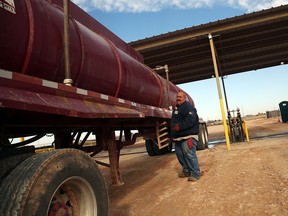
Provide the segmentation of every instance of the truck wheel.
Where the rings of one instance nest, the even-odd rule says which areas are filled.
[[[73,149],[60,149],[49,151],[31,156],[20,164],[6,177],[2,183],[0,193],[0,215],[59,215],[108,215],[108,197],[105,182],[96,163],[91,158],[81,151]]]
[[[153,148],[154,143],[150,140],[145,140],[145,142],[146,150],[149,156],[155,156],[156,155],[154,151],[154,146]]]
[[[199,127],[198,141],[197,146],[197,150],[203,150],[208,147],[208,134],[206,126],[204,124],[200,124]]]
[[[206,124],[203,125],[205,132],[204,136],[205,134],[205,144],[206,148],[209,148],[208,144],[209,145],[208,133],[208,129]]]
[[[156,141],[157,140],[151,139],[145,141],[146,147],[147,152],[149,156],[163,155],[164,154],[172,152],[170,151],[172,150],[168,146],[164,148],[160,149],[159,148]]]

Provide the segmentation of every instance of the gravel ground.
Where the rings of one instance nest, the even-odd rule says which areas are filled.
[[[177,174],[181,169],[176,158],[175,153],[159,156],[150,157],[146,152],[143,142],[122,150],[120,160],[120,168],[124,185],[116,186],[111,185],[108,168],[100,167],[107,182],[110,199],[110,215],[115,216],[148,216],[201,215],[212,216],[243,215],[280,216],[288,215],[288,123],[279,123],[277,119],[262,119],[247,121],[251,141],[231,144],[231,149],[227,150],[226,142],[215,145],[210,145],[209,149],[197,152],[201,170],[204,174],[198,182],[188,182],[186,178],[178,178]],[[209,126],[209,140],[224,140],[223,125]],[[96,159],[107,163],[107,157],[103,156]]]

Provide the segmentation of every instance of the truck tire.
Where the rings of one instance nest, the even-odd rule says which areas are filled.
[[[206,148],[209,148],[209,145],[208,147],[209,143],[208,132],[207,124],[204,124],[205,136],[205,144]]]
[[[23,161],[30,157],[31,156],[35,154],[31,153],[28,153],[30,154],[22,154],[13,156],[0,160],[0,168],[1,166],[0,173],[0,186],[5,177],[9,175],[9,173]]]
[[[0,215],[10,216],[35,215],[80,215],[108,215],[108,196],[105,182],[96,163],[91,158],[81,151],[73,149],[60,149],[49,151],[31,156],[20,164],[6,177],[2,183],[0,193]]]
[[[208,133],[207,128],[205,124],[199,124],[199,130],[198,139],[197,146],[197,150],[203,150],[207,148],[208,148]]]
[[[145,142],[146,150],[149,156],[155,156],[156,155],[154,151],[154,146],[153,148],[154,143],[152,142],[150,141],[152,140],[145,140]]]

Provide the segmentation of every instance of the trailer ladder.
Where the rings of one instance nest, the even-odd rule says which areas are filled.
[[[169,129],[166,121],[163,121],[163,122],[159,124],[160,123],[157,123],[156,130],[157,137],[157,141],[159,149],[161,149],[165,147],[169,146],[170,142],[169,133]]]

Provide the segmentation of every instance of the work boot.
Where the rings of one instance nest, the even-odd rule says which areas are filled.
[[[190,173],[189,172],[185,172],[181,171],[183,172],[178,173],[178,177],[181,178],[189,177],[190,175]]]
[[[190,181],[194,182],[200,179],[200,177],[196,178],[192,176],[189,176],[188,179],[188,181]]]

